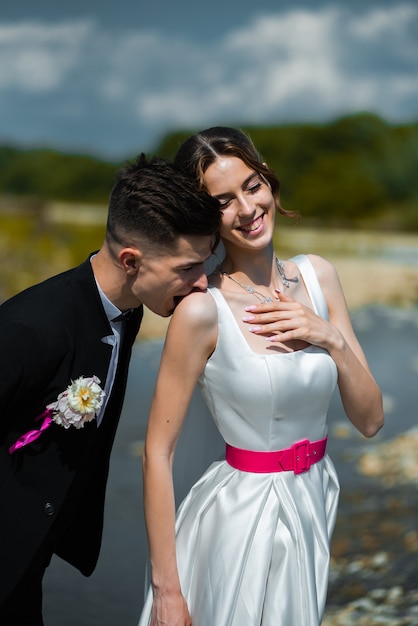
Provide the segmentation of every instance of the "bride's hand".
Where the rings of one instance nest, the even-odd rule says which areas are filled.
[[[151,615],[150,626],[192,626],[192,622],[185,599],[181,594],[163,594],[165,595],[156,594],[154,597]]]
[[[246,307],[246,314],[242,320],[249,324],[249,330],[255,334],[262,335],[271,335],[267,338],[269,342],[285,344],[291,342],[300,341],[327,349],[336,344],[341,342],[342,335],[338,329],[316,314],[313,310],[276,290],[277,296],[277,301]]]

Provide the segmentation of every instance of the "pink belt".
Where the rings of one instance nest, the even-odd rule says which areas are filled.
[[[226,462],[236,469],[248,472],[257,473],[264,473],[288,471],[293,471],[296,475],[310,470],[311,465],[319,461],[324,457],[326,449],[327,438],[312,443],[307,439],[297,442],[287,449],[276,451],[253,451],[241,449],[226,444]]]

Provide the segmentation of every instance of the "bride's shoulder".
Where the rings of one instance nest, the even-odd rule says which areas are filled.
[[[212,352],[216,344],[218,322],[216,304],[207,290],[203,292],[199,291],[192,292],[181,300],[174,311],[168,327],[165,347],[168,352],[180,350],[186,359],[192,356],[194,360],[201,358],[204,362]]]
[[[345,296],[336,267],[328,260],[318,255],[312,254],[308,254],[307,256],[311,262],[314,269],[328,305],[330,311],[340,306],[346,308]]]
[[[193,323],[199,325],[203,325],[207,327],[208,324],[217,322],[217,312],[216,305],[212,296],[210,295],[208,290],[203,291],[193,291],[182,299],[177,306],[172,316],[172,320]]]
[[[306,256],[309,260],[314,268],[319,280],[331,280],[336,278],[337,274],[336,268],[334,266],[330,261],[323,257],[316,254],[309,253],[311,254],[306,254]]]

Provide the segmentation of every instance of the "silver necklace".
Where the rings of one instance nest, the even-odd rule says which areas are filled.
[[[298,277],[288,278],[287,277],[285,273],[285,267],[284,262],[276,257],[276,265],[282,281],[283,285],[285,289],[289,288],[290,284],[290,282],[294,283],[298,283],[299,281]]]
[[[214,273],[221,274],[227,277],[238,285],[247,292],[254,296],[262,303],[268,303],[274,301],[270,296],[266,296],[253,288],[251,285],[246,285],[242,283],[232,276],[226,272],[222,270],[220,266],[217,266]],[[284,262],[276,258],[276,266],[280,276],[284,289],[286,289],[290,286],[290,282],[294,283],[298,283],[299,281],[298,277],[291,278],[287,278],[285,273],[285,269]]]

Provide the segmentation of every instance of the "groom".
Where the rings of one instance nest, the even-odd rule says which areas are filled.
[[[8,300],[0,308],[0,622],[4,626],[20,624],[42,626],[42,578],[53,554],[57,554],[88,576],[93,572],[98,558],[101,542],[105,493],[111,450],[123,402],[132,346],[140,326],[144,305],[161,316],[169,316],[180,299],[194,290],[205,290],[207,283],[203,263],[210,254],[220,220],[219,203],[203,192],[197,194],[194,185],[163,161],[154,159],[150,163],[142,156],[120,171],[110,196],[105,240],[100,250],[79,266],[32,287]]]

